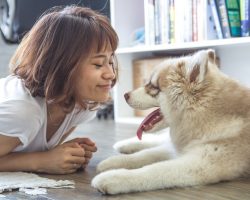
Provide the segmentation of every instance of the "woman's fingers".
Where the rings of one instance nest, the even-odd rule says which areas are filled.
[[[93,155],[94,154],[92,153],[97,151],[97,149],[94,142],[93,142],[88,138],[76,138],[74,139],[69,141],[63,144],[68,148],[69,148],[70,155],[72,155],[72,158],[70,159],[69,166],[68,170],[71,170],[72,173],[80,169],[85,169]]]
[[[84,163],[80,164],[74,163],[71,164],[70,171],[74,171],[72,173],[78,170],[84,170],[88,164],[90,160],[89,158],[85,158],[85,159]]]
[[[90,159],[88,158],[86,158],[84,163],[83,164],[83,165],[87,165],[89,163]]]
[[[97,151],[97,147],[95,146],[91,146],[84,144],[80,144],[81,147],[86,151],[96,152]]]
[[[83,165],[81,164],[85,163],[86,159],[85,157],[81,157],[76,156],[72,157],[72,158],[70,162],[72,164],[76,164]]]
[[[80,148],[82,147],[78,148],[73,148],[69,150],[71,155],[74,156],[80,157],[84,157],[86,153],[84,149],[85,148]]]
[[[73,147],[76,147],[76,143],[77,144],[83,148],[85,150],[95,152],[97,151],[97,146],[96,148],[95,143],[88,138],[75,138],[75,139],[68,141],[65,143],[63,144],[66,145]]]
[[[95,146],[95,141],[94,143],[91,139],[87,138],[77,138],[79,139],[79,143],[83,143],[91,146]]]
[[[72,165],[72,169],[76,169],[76,170],[82,166],[82,164],[73,163]]]
[[[73,139],[68,141],[65,143],[70,142],[76,142],[80,144],[84,144],[83,143],[91,146],[95,146],[95,144],[91,139],[87,138],[75,138]]]
[[[76,168],[72,168],[70,169],[66,172],[63,174],[71,174],[76,172],[78,170]]]
[[[86,158],[90,158],[88,159],[92,158],[93,154],[91,151],[85,151],[85,155],[83,156]]]
[[[86,158],[84,163],[81,165],[81,169],[84,170],[87,166],[90,160],[91,159]]]

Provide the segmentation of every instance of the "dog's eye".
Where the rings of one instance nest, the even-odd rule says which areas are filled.
[[[145,86],[146,92],[146,93],[152,96],[153,97],[157,96],[159,94],[160,90],[160,88],[159,87],[152,84],[153,83],[149,83]]]

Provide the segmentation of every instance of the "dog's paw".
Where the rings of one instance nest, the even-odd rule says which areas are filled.
[[[101,173],[95,177],[94,178],[91,183],[92,187],[96,188],[98,191],[104,194],[113,194],[126,193],[131,192],[130,189],[130,182],[131,182],[129,170],[123,169],[119,169],[117,170],[113,170]]]
[[[142,141],[135,137],[120,141],[114,144],[113,148],[117,151],[124,154],[131,154],[153,146],[155,146],[155,144],[147,140],[147,138]]]
[[[161,135],[148,134],[144,135],[142,140],[140,140],[136,137],[131,138],[120,141],[114,144],[113,148],[117,151],[124,154],[132,154],[139,151],[157,146],[162,145],[160,144],[164,143],[165,139],[163,134]]]
[[[140,150],[141,150],[139,146],[141,146],[133,139],[126,139],[128,140],[123,140],[118,142],[114,144],[113,148],[117,151],[124,154],[129,154],[134,153]]]
[[[125,159],[126,161],[125,155],[117,155],[119,156],[114,156],[110,157],[103,161],[99,163],[97,167],[97,171],[98,173],[109,170],[113,169],[126,168],[126,164]]]

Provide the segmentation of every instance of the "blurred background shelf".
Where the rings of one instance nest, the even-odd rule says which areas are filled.
[[[249,45],[250,43],[250,37],[243,37],[239,38],[233,38],[216,40],[212,40],[197,42],[190,42],[175,44],[165,44],[150,46],[143,45],[139,46],[131,47],[123,47],[119,48],[116,52],[118,54],[136,53],[151,52],[162,52],[160,51],[169,52],[182,52],[186,50],[190,51],[199,49],[210,48],[225,48],[228,46],[236,46]]]

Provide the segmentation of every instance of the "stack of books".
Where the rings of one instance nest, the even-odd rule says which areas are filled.
[[[148,45],[167,44],[189,42],[237,37],[244,37],[249,36],[250,24],[249,18],[250,0],[175,0],[145,0],[145,44]]]

